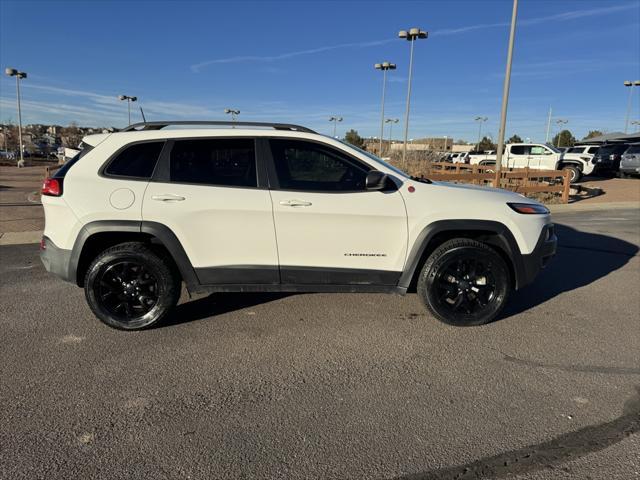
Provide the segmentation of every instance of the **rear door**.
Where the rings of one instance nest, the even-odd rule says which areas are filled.
[[[507,157],[507,167],[514,168],[523,168],[528,166],[529,159],[530,145],[511,145],[509,149],[509,154]]]
[[[162,155],[157,173],[145,191],[142,214],[143,220],[161,223],[171,229],[183,247],[203,284],[270,284],[279,282],[276,242],[270,193],[257,174],[256,148],[254,138],[229,138],[171,139]]]
[[[282,284],[393,285],[397,283],[405,260],[407,248],[407,222],[405,205],[400,193],[394,188],[384,191],[365,191],[365,178],[371,167],[344,151],[325,144],[311,141],[290,139],[270,139],[269,177],[277,238]]]

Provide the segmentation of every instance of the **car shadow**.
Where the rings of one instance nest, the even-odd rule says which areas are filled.
[[[271,302],[293,295],[295,293],[237,293],[213,293],[205,297],[188,301],[177,306],[167,318],[157,327],[160,328],[182,324],[215,316]]]
[[[527,310],[551,299],[559,295],[588,285],[623,267],[637,254],[639,247],[626,241],[606,235],[582,231],[560,224],[556,224],[556,233],[558,237],[558,247],[556,255],[535,280],[532,284],[514,293],[510,301],[498,320],[502,320]]]

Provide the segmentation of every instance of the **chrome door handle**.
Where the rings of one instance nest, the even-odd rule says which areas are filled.
[[[161,195],[154,195],[151,197],[153,200],[166,202],[177,201],[184,201],[185,197],[173,194],[163,194]]]
[[[303,207],[310,206],[313,204],[310,202],[298,200],[287,200],[285,201],[278,202],[281,203],[279,204],[284,206],[299,207]]]

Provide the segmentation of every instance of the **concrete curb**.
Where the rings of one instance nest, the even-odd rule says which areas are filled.
[[[640,208],[640,202],[631,201],[627,202],[613,202],[591,203],[578,203],[562,204],[546,205],[552,213],[585,211],[589,211],[591,210],[596,211],[614,209],[621,209]]]
[[[38,231],[10,232],[0,233],[0,245],[9,245],[26,244],[39,243],[42,237],[43,231],[38,230]]]

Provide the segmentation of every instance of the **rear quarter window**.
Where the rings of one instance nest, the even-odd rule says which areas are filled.
[[[127,147],[123,150],[119,152],[115,158],[111,160],[105,169],[104,174],[108,176],[123,177],[139,179],[147,179],[151,178],[161,151],[164,145],[163,141],[158,142],[149,142],[134,144]]]

